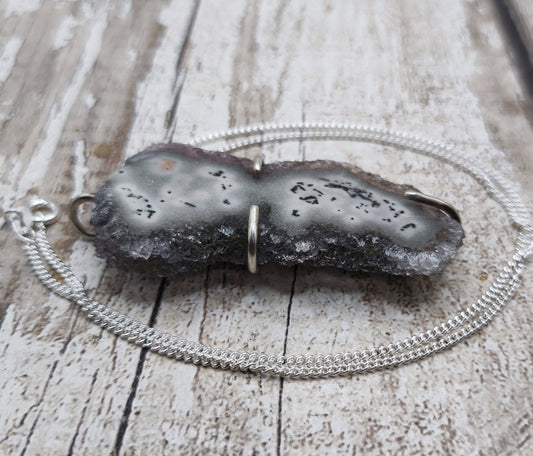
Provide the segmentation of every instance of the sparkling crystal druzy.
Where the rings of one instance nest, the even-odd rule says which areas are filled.
[[[208,265],[224,262],[246,264],[248,213],[251,204],[259,205],[258,242],[257,246],[258,264],[273,262],[288,266],[303,263],[314,266],[330,266],[347,270],[378,271],[400,275],[440,273],[456,254],[464,236],[463,229],[459,223],[434,207],[407,199],[403,194],[414,187],[394,184],[351,165],[329,161],[299,162],[283,162],[264,165],[259,177],[252,172],[252,161],[217,152],[210,152],[180,144],[162,144],[153,146],[126,161],[125,165],[100,186],[95,198],[91,222],[96,233],[96,252],[112,266],[156,276],[170,276],[181,272],[198,270]]]

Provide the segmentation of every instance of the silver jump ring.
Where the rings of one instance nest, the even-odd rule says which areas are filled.
[[[94,194],[82,194],[71,200],[69,207],[69,217],[71,221],[80,233],[84,236],[88,238],[94,238],[95,236],[94,231],[89,231],[83,224],[80,220],[78,211],[80,206],[85,203],[92,203],[94,199]]]
[[[46,227],[54,223],[58,220],[59,216],[59,211],[57,206],[53,203],[40,198],[33,198],[31,202],[29,207],[32,215],[32,221],[34,222],[43,223]]]
[[[256,205],[251,205],[249,213],[248,230],[247,258],[248,269],[250,273],[257,273],[257,245],[258,229],[259,207]]]

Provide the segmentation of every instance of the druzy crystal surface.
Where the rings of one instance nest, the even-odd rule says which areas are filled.
[[[246,264],[248,214],[251,204],[259,205],[257,253],[258,265],[272,262],[287,266],[303,264],[373,272],[379,271],[396,275],[431,274],[441,272],[456,254],[464,236],[462,225],[434,207],[408,199],[402,195],[413,187],[394,184],[351,165],[329,161],[297,162],[281,162],[264,165],[259,175],[254,174],[252,161],[217,152],[210,152],[180,144],[160,144],[151,147],[130,159],[101,185],[95,197],[91,222],[96,233],[95,241],[97,254],[108,261],[109,265],[154,276],[170,276],[224,262]]]

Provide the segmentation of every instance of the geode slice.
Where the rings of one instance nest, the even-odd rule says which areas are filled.
[[[223,262],[246,264],[248,216],[250,205],[259,205],[257,264],[273,262],[288,266],[302,263],[314,266],[330,266],[347,270],[378,271],[399,275],[440,273],[456,254],[464,236],[461,224],[434,207],[411,200],[402,195],[408,190],[417,191],[413,187],[394,184],[351,165],[328,161],[271,163],[264,165],[259,176],[254,174],[252,161],[217,152],[210,152],[180,144],[162,144],[153,146],[126,161],[125,165],[101,185],[95,197],[91,222],[96,234],[96,252],[112,266],[156,276],[169,276]]]

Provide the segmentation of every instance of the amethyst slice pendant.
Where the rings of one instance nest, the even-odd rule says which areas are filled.
[[[439,207],[415,197],[421,194],[413,187],[394,184],[351,165],[329,161],[271,163],[263,166],[259,175],[254,173],[252,161],[223,153],[206,151],[181,144],[160,144],[151,147],[130,159],[101,185],[95,196],[91,220],[95,233],[96,252],[111,266],[155,276],[170,276],[224,262],[246,265],[249,215],[250,205],[259,206],[257,229],[257,261],[259,265],[272,262],[287,266],[299,264],[402,275],[428,275],[441,272],[455,255],[465,236],[460,221]]]

